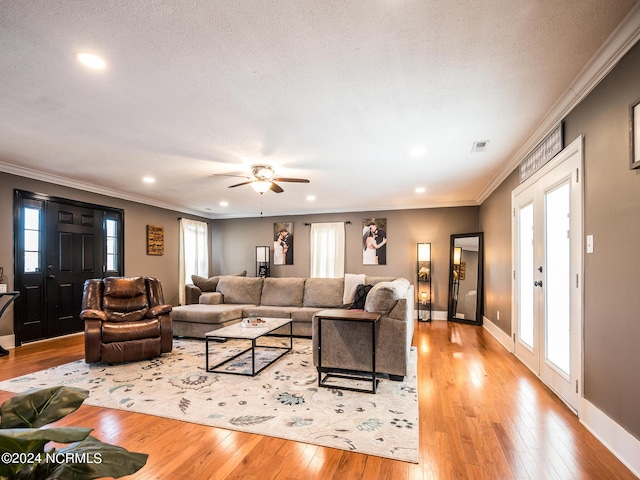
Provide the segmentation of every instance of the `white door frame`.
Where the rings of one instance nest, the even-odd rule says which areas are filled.
[[[512,337],[514,354],[528,367],[574,411],[578,413],[582,391],[582,382],[583,304],[583,203],[584,199],[583,186],[583,137],[580,136],[564,149],[553,159],[512,192]],[[516,200],[519,194],[524,194],[518,199],[522,200],[526,191],[536,184],[545,185],[544,179],[558,167],[568,168],[568,164],[572,166],[571,178],[572,184],[572,206],[574,201],[579,203],[577,212],[572,208],[570,229],[571,247],[571,275],[575,281],[571,290],[571,313],[572,319],[571,340],[571,378],[565,378],[564,388],[548,379],[548,373],[556,369],[545,361],[544,325],[535,324],[534,333],[537,342],[542,342],[535,353],[523,344],[518,345],[519,296],[518,283],[518,233],[518,220]],[[566,388],[571,385],[571,392]],[[575,382],[575,393],[572,391]],[[541,295],[546,291],[542,288]]]

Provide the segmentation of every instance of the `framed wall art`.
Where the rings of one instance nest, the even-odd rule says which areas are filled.
[[[386,265],[387,241],[387,218],[369,218],[362,221],[363,230],[362,245],[362,253],[363,265]]]
[[[293,252],[294,254],[293,231],[293,222],[276,222],[274,225],[274,258],[273,265],[292,265],[294,260]]]
[[[161,226],[147,225],[147,255],[156,255],[160,256],[164,254],[164,227]]]
[[[630,169],[640,168],[640,98],[630,105],[630,120],[629,124],[630,136]]]

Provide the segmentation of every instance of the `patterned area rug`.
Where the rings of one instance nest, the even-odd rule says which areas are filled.
[[[76,386],[91,391],[85,404],[147,414],[200,424],[276,437],[415,463],[418,463],[418,413],[416,363],[416,350],[412,350],[409,374],[402,383],[382,378],[376,395],[317,386],[317,371],[313,365],[311,340],[295,338],[292,351],[254,377],[220,373],[206,373],[205,368],[205,342],[200,340],[175,340],[172,352],[151,360],[111,366],[104,364],[87,365],[83,360],[1,382],[0,389],[17,393],[28,389],[60,385]],[[210,345],[210,361],[212,365],[243,350],[247,344],[240,345],[234,341]],[[251,368],[246,353],[223,367],[230,371],[244,371]],[[256,369],[276,351],[266,350],[256,354]],[[353,387],[370,388],[371,382],[353,382]]]

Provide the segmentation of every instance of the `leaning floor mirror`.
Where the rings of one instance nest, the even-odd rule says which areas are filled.
[[[483,311],[482,295],[483,289],[483,232],[451,235],[450,262],[450,268],[448,320],[478,325],[482,325]]]

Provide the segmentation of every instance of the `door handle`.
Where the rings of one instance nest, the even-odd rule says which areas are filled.
[[[46,277],[49,279],[55,279],[56,277],[55,275],[51,274]]]
[[[542,281],[534,281],[534,286],[538,287],[542,287],[543,284]]]

